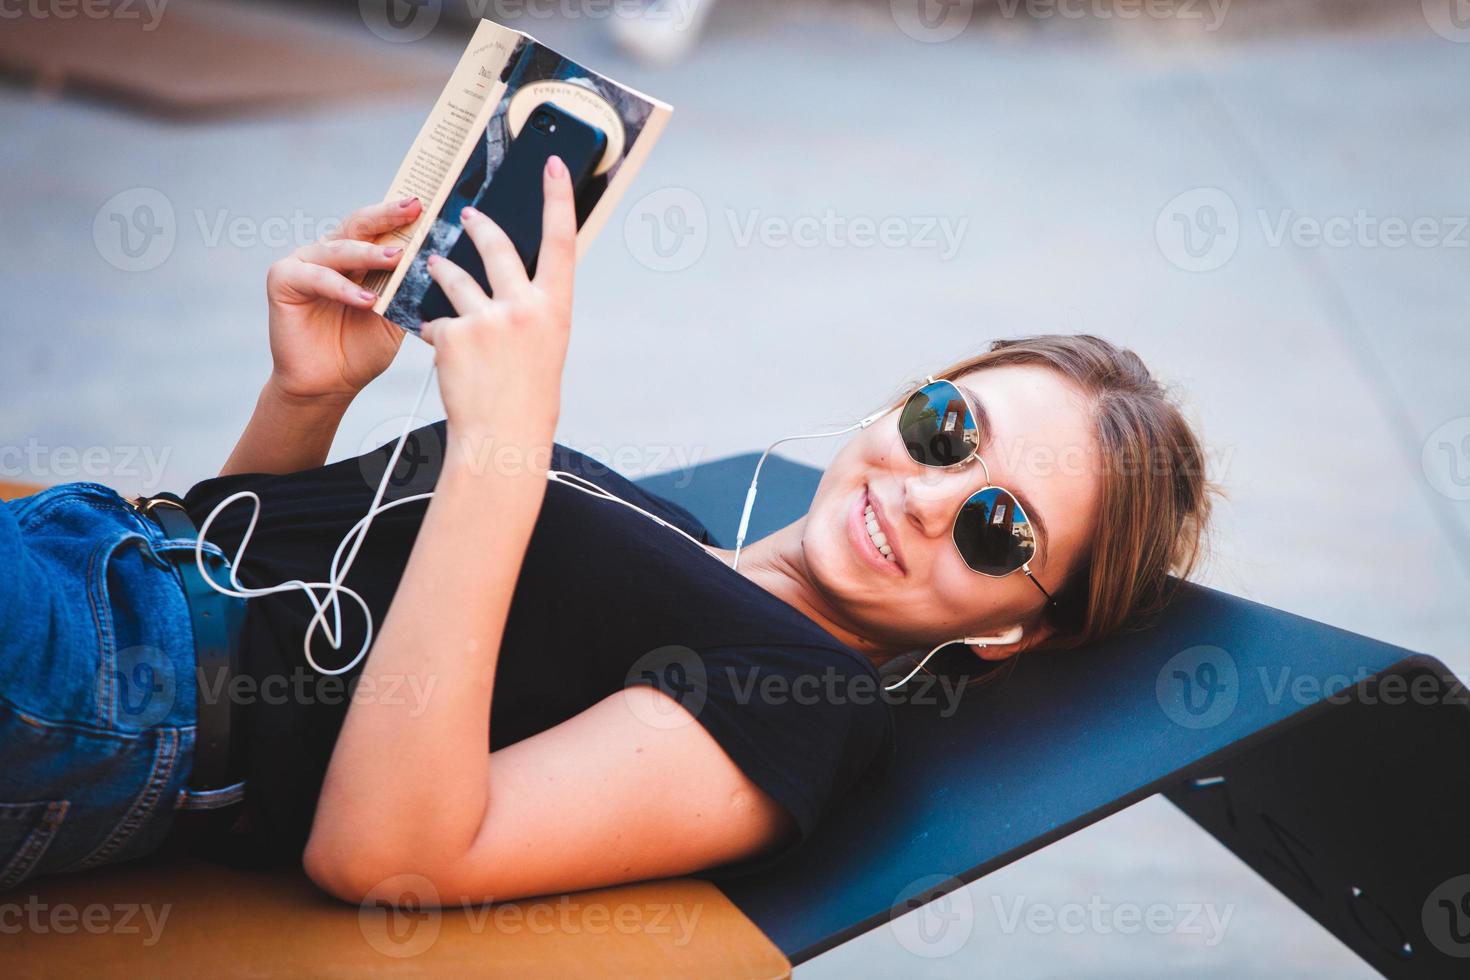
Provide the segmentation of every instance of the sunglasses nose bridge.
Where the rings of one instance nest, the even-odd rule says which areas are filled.
[[[988,467],[983,458],[977,451],[971,458],[978,463],[981,468],[984,480],[984,488],[990,488],[992,484],[989,472]]]

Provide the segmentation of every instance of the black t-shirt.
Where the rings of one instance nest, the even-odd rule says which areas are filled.
[[[630,684],[656,685],[691,711],[741,770],[791,814],[801,834],[790,845],[755,860],[725,866],[712,874],[739,874],[769,866],[804,840],[839,798],[892,761],[894,725],[874,666],[800,612],[683,538],[627,507],[551,482],[533,530],[512,599],[497,669],[487,747],[496,750],[556,725]],[[247,796],[255,863],[299,862],[336,736],[352,698],[394,698],[415,707],[429,692],[402,682],[397,689],[356,686],[361,665],[338,677],[320,676],[305,663],[301,640],[314,610],[299,590],[249,600],[236,695],[246,707]],[[392,448],[391,444],[363,456],[288,475],[243,474],[204,481],[186,495],[187,510],[200,526],[219,501],[243,489],[261,497],[261,516],[238,574],[245,586],[262,587],[292,580],[325,582],[337,543],[367,510]],[[377,516],[345,583],[363,596],[377,625],[384,621],[428,502],[399,505]],[[674,524],[704,543],[718,544],[684,508],[648,493],[591,457],[555,443],[551,468],[579,475]],[[384,497],[389,502],[433,489],[443,456],[443,422],[415,431]],[[319,630],[312,655],[327,670],[345,664],[360,646],[364,625],[356,602],[342,599],[343,648],[332,650]],[[207,536],[233,558],[253,508],[242,500],[222,512]],[[396,765],[392,743],[383,745],[383,765]]]

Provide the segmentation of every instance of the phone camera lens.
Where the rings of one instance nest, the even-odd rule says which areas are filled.
[[[532,115],[532,123],[533,127],[542,132],[548,132],[554,130],[551,120],[550,114],[541,109]]]

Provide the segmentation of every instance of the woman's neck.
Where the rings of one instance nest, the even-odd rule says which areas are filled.
[[[813,583],[807,568],[801,543],[805,517],[741,549],[738,572],[811,619],[845,645],[863,654],[878,666],[895,656],[897,652],[867,638],[848,626],[842,616]],[[734,557],[734,550],[705,546],[729,565]]]

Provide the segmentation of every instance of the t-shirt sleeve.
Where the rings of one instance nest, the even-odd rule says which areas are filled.
[[[841,798],[866,779],[878,777],[892,760],[894,744],[893,719],[876,670],[846,650],[810,646],[733,645],[701,649],[670,647],[662,658],[630,674],[629,682],[653,685],[680,703],[714,738],[734,763],[759,787],[790,813],[799,833],[771,852],[705,872],[710,877],[731,877],[763,870],[778,862],[805,842]]]

